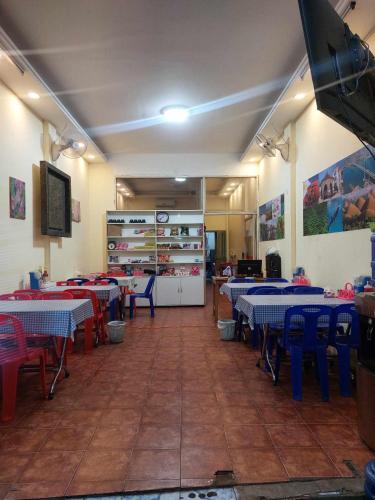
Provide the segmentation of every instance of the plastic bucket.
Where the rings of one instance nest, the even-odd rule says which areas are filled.
[[[123,342],[125,334],[125,324],[127,324],[123,321],[112,321],[107,324],[108,328],[109,338],[111,343],[119,343]]]
[[[235,336],[235,331],[236,321],[232,319],[226,319],[222,320],[219,320],[217,324],[218,327],[221,340],[233,340]]]

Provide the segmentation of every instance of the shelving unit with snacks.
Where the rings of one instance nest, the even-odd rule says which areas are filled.
[[[203,305],[205,301],[204,287],[205,283],[204,216],[201,211],[111,211],[107,213],[107,241],[108,269],[119,268],[134,276],[137,284],[137,291],[143,291],[147,283],[150,274],[155,273],[157,277],[154,292],[156,305],[162,306],[185,305]]]

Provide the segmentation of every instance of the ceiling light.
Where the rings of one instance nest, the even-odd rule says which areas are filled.
[[[224,196],[227,196],[231,193],[224,192],[226,193],[223,193]]]
[[[184,177],[176,177],[175,180],[177,182],[185,182],[186,180],[186,178]]]
[[[28,92],[27,96],[31,99],[36,100],[40,99],[40,95],[38,93],[31,91],[32,92]]]
[[[181,123],[186,121],[188,119],[189,115],[189,110],[186,106],[178,105],[170,105],[172,106],[167,106],[161,109],[160,112],[164,117],[167,122],[177,123]]]
[[[232,187],[236,186],[236,183],[231,183],[230,186],[234,186]]]
[[[95,159],[95,155],[91,154],[90,154],[86,157],[91,160]]]
[[[294,97],[294,99],[299,100],[303,100],[306,96],[306,94],[304,93],[297,93]]]
[[[250,160],[250,162],[254,162],[258,160],[257,159],[256,157],[251,157]]]
[[[116,183],[117,187],[121,187],[122,184],[119,182]]]
[[[84,148],[85,146],[86,145],[82,142],[78,142],[76,143],[79,148]]]
[[[125,193],[125,196],[130,196],[130,193],[126,192],[128,193]]]

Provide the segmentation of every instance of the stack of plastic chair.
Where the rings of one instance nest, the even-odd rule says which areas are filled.
[[[144,298],[149,300],[150,306],[150,316],[154,318],[154,309],[153,298],[152,294],[155,281],[155,275],[151,275],[148,282],[144,292],[129,294],[130,304],[130,311],[129,315],[132,320],[134,316],[134,312],[136,304],[136,298]]]
[[[336,348],[338,356],[340,392],[341,396],[351,396],[351,376],[350,363],[351,349],[358,349],[360,341],[359,328],[359,316],[354,305],[348,304],[342,304],[333,309],[331,319],[329,337],[329,344]]]
[[[104,345],[107,337],[103,313],[100,308],[99,301],[94,291],[83,288],[80,288],[69,290],[69,293],[72,294],[74,299],[90,299],[92,303],[94,315],[93,319],[95,324],[96,332],[96,339],[95,344],[97,345],[100,340]],[[92,350],[93,340],[92,333],[93,329],[91,324],[91,329],[88,321],[88,325],[85,329],[85,352],[88,352]]]
[[[43,398],[46,398],[45,359],[44,354],[44,350],[40,348],[28,348],[26,344],[26,336],[23,330],[23,326],[19,319],[14,316],[5,314],[0,314],[0,364],[2,384],[2,406],[1,419],[5,422],[10,421],[14,418],[15,414],[17,390],[18,372],[20,367],[27,362],[35,359],[39,359],[39,366]]]
[[[320,387],[322,400],[328,401],[329,397],[328,374],[327,354],[328,336],[322,335],[321,328],[321,324],[327,324],[327,330],[331,320],[332,308],[328,306],[318,305],[311,305],[307,306],[295,306],[288,308],[285,314],[283,334],[277,344],[277,348],[275,370],[275,383],[278,383],[283,350],[289,352],[291,357],[291,370],[293,394],[293,400],[302,401],[302,385],[303,357],[305,353],[313,355],[317,365],[317,372],[319,376]],[[300,322],[300,330],[296,332],[296,324]]]

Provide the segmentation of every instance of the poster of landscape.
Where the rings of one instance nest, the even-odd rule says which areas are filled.
[[[259,207],[260,238],[260,241],[268,241],[280,239],[283,239],[285,235],[284,232],[284,194],[283,194]]]
[[[303,183],[303,223],[305,236],[369,228],[375,232],[375,161],[368,150],[364,147],[312,177]],[[375,149],[370,147],[375,154]]]

